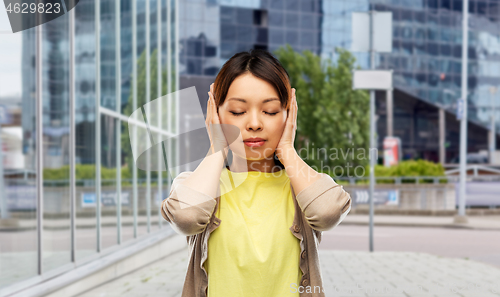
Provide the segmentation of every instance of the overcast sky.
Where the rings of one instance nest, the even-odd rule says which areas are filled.
[[[21,74],[22,32],[12,33],[5,7],[2,2],[0,5],[0,98],[9,97],[21,97]]]

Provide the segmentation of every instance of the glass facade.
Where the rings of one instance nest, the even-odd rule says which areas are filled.
[[[13,34],[8,23],[0,22],[0,106],[1,112],[0,203],[0,295],[21,289],[24,284],[33,284],[42,279],[75,268],[124,243],[143,239],[165,227],[159,209],[160,202],[167,196],[172,177],[164,172],[141,171],[135,166],[129,137],[128,116],[149,101],[178,90],[177,55],[178,49],[177,0],[80,0],[73,10],[41,26]],[[174,105],[165,113],[171,121],[160,119],[152,125],[168,134],[177,129]],[[169,153],[175,152],[175,142],[171,141],[166,148]]]
[[[393,12],[393,54],[381,54],[378,67],[386,69],[394,69],[395,79],[398,87],[406,92],[455,113],[456,108],[456,101],[461,95],[462,20],[462,1],[442,0],[398,1],[371,1],[371,7],[376,10]],[[495,0],[485,1],[469,0],[468,79],[468,120],[485,126],[489,126],[492,107],[491,99],[500,95],[496,90],[500,76],[499,68],[500,38],[498,34],[500,23],[500,2]],[[499,108],[498,99],[494,107]]]
[[[454,115],[456,111],[456,101],[461,95],[462,0],[262,0],[250,1],[228,0],[187,0],[180,3],[180,71],[181,87],[195,85],[204,91],[208,89],[219,69],[234,53],[255,48],[262,48],[272,51],[289,43],[296,51],[309,50],[325,58],[336,59],[335,47],[350,49],[352,45],[351,28],[351,13],[371,10],[390,11],[393,15],[393,52],[376,54],[375,67],[379,69],[393,69],[395,88],[429,104],[436,109],[441,108]],[[487,147],[487,137],[483,130],[489,130],[493,110],[500,114],[500,92],[498,88],[500,52],[500,37],[498,33],[500,22],[499,2],[495,0],[470,0],[468,83],[468,120],[482,131],[478,137],[473,137],[470,148],[479,149]],[[437,142],[426,136],[419,140],[418,135],[435,135],[432,131],[436,126],[434,120],[420,119],[417,114],[414,137],[403,144],[414,156],[426,156],[418,152],[422,148],[433,150],[431,156],[438,153]],[[361,68],[369,69],[369,54],[355,52],[355,56]],[[452,148],[458,136],[451,132],[446,135],[453,157],[459,151]],[[395,128],[398,121],[406,123],[399,127],[410,126],[406,112],[400,112],[400,117],[394,119]],[[451,116],[447,124],[451,131],[456,123]],[[379,148],[384,139],[379,138]],[[432,149],[425,142],[432,142]],[[403,131],[401,136],[409,135]],[[384,126],[379,124],[379,131]],[[497,122],[497,132],[500,127]]]

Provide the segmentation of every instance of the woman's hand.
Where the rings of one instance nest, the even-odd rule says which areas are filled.
[[[297,125],[297,118],[298,106],[296,100],[295,92],[295,88],[292,88],[292,92],[291,105],[289,110],[287,114],[287,118],[285,127],[282,134],[280,141],[277,146],[276,151],[276,155],[282,164],[285,164],[285,161],[290,150],[294,151],[294,143]]]
[[[225,155],[223,156],[226,157],[228,153],[229,146],[225,136],[223,132],[221,122],[218,113],[213,93],[214,87],[214,83],[210,84],[209,98],[207,104],[207,114],[205,123],[210,140],[211,147],[210,148],[210,153],[212,154],[222,150],[224,150]]]

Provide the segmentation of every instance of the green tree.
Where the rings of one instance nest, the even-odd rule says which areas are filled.
[[[292,87],[296,89],[296,95],[298,107],[296,140],[295,147],[300,156],[310,166],[319,171],[336,176],[348,176],[347,170],[350,170],[349,175],[354,176],[354,168],[360,165],[364,169],[369,162],[369,95],[367,91],[352,90],[352,74],[355,67],[355,57],[345,49],[337,48],[338,59],[335,64],[329,59],[322,59],[310,51],[295,52],[289,44],[273,52],[289,73]],[[356,175],[364,174],[361,169]]]

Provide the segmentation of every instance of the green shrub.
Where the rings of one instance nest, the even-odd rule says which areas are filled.
[[[440,163],[436,163],[429,161],[420,159],[416,160],[406,160],[401,162],[397,165],[386,167],[383,165],[375,165],[375,175],[377,178],[382,177],[402,177],[401,183],[415,183],[415,179],[412,178],[404,179],[404,177],[431,176],[445,176],[445,171],[443,167]],[[394,179],[377,179],[377,183],[394,183]],[[420,183],[433,183],[433,179],[420,179]],[[369,177],[369,165],[365,167],[365,176]],[[439,183],[446,183],[447,179],[440,179]]]
[[[69,180],[69,165],[65,165],[61,167],[53,169],[49,168],[45,168],[43,171],[44,180]],[[95,180],[95,165],[91,164],[76,164],[75,169],[76,180]],[[105,180],[110,179],[108,180],[116,179],[116,168],[110,168],[101,166],[101,179]],[[126,166],[121,168],[121,175],[122,179],[131,179],[132,175]]]

